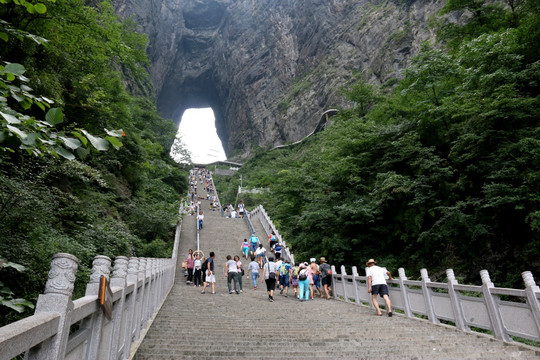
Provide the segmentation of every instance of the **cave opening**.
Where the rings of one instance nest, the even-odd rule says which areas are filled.
[[[173,146],[171,152],[171,156],[177,161],[182,162],[182,154],[175,153],[179,147],[175,146],[177,142],[181,142],[183,147],[190,152],[192,163],[204,165],[218,161],[226,160],[226,155],[221,141],[217,133],[216,124],[216,120],[212,108],[189,108],[184,111],[179,122],[178,132]]]

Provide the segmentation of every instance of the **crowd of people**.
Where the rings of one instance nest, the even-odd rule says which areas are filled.
[[[243,290],[242,276],[248,277],[253,286],[253,290],[257,290],[258,283],[265,283],[269,302],[274,302],[275,291],[287,298],[291,287],[294,298],[302,302],[320,298],[331,299],[332,293],[332,270],[325,257],[320,257],[318,263],[316,258],[310,258],[309,262],[290,263],[287,256],[283,256],[283,245],[273,231],[268,236],[268,251],[253,232],[248,239],[241,240],[240,255],[227,255],[224,271],[229,294],[241,294]],[[186,283],[195,287],[202,287],[201,294],[205,294],[208,286],[211,290],[211,294],[215,294],[216,285],[215,253],[210,251],[208,259],[201,250],[194,251],[190,249],[188,255],[182,266],[186,269]],[[392,279],[391,273],[385,268],[377,266],[374,259],[369,259],[366,264],[366,271],[368,290],[372,297],[372,302],[378,316],[383,316],[376,296],[382,297],[386,305],[386,310],[389,317],[393,315],[386,279]],[[210,201],[210,209],[215,210],[219,207],[217,197],[212,187],[211,174],[205,169],[192,169],[190,180],[190,214],[194,214],[198,207],[197,224],[199,229],[203,229],[204,215],[200,207],[200,199],[197,193],[197,187],[199,183],[203,185],[206,191],[206,199]],[[243,218],[247,212],[245,206],[241,200],[236,208],[227,204],[224,208],[226,217]],[[245,271],[240,257],[251,260]]]

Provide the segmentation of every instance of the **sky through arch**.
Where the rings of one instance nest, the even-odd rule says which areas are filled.
[[[191,154],[191,159],[193,163],[200,164],[206,164],[221,160],[226,160],[226,156],[223,148],[222,143],[217,134],[214,114],[212,108],[192,108],[186,110],[183,114],[178,128],[177,139],[180,138],[184,145]],[[171,155],[175,160],[178,158],[172,152]]]

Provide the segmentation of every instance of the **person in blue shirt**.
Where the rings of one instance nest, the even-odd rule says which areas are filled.
[[[290,265],[288,260],[283,260],[282,258],[283,261],[279,269],[279,279],[280,289],[280,293],[282,296],[285,289],[285,293],[284,296],[288,298],[289,280],[292,275],[291,273],[292,269],[291,265]]]
[[[255,251],[257,250],[257,245],[259,241],[258,237],[255,236],[255,233],[252,233],[251,237],[249,238],[250,240],[250,255],[255,255]]]

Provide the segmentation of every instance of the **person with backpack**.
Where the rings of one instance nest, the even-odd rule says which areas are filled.
[[[299,300],[300,302],[304,301],[308,301],[310,297],[310,281],[308,277],[309,266],[307,262],[305,262],[301,264],[300,263],[298,275],[299,291]]]
[[[280,242],[276,242],[274,246],[274,251],[276,258],[280,258],[282,253],[282,244]]]
[[[320,263],[319,269],[321,274],[321,283],[323,287],[324,291],[326,295],[326,299],[329,300],[330,298],[330,293],[332,290],[331,286],[332,284],[332,272],[331,267],[326,261],[325,257],[321,257],[320,260],[321,265]]]
[[[251,278],[253,283],[254,289],[255,291],[257,288],[257,279],[259,276],[259,264],[255,260],[255,256],[251,256],[251,261],[248,266],[248,272],[250,272]]]
[[[272,249],[276,242],[276,236],[274,231],[272,231],[270,235],[269,233],[269,248]]]
[[[295,263],[295,265],[292,269],[291,283],[293,288],[295,298],[298,298],[299,291],[298,287],[299,287],[298,279],[299,265],[298,263]]]
[[[278,275],[278,270],[274,262],[274,258],[271,257],[268,259],[268,263],[265,264],[263,268],[263,275],[262,275],[265,280],[268,294],[268,298],[270,302],[275,302],[273,297],[275,289],[276,279]]]
[[[215,254],[214,252],[210,252],[210,256],[205,262],[202,267],[202,268],[206,275],[205,280],[201,294],[205,294],[205,289],[210,283],[211,287],[212,294],[215,294],[215,283],[214,262]]]
[[[256,237],[254,231],[249,238],[250,242],[250,254],[254,256],[257,249],[257,245],[259,241],[258,237]]]
[[[289,283],[290,276],[292,271],[291,265],[290,265],[288,260],[284,260],[279,269],[279,271],[280,294],[283,295],[284,289],[285,291],[284,297],[288,297]]]

